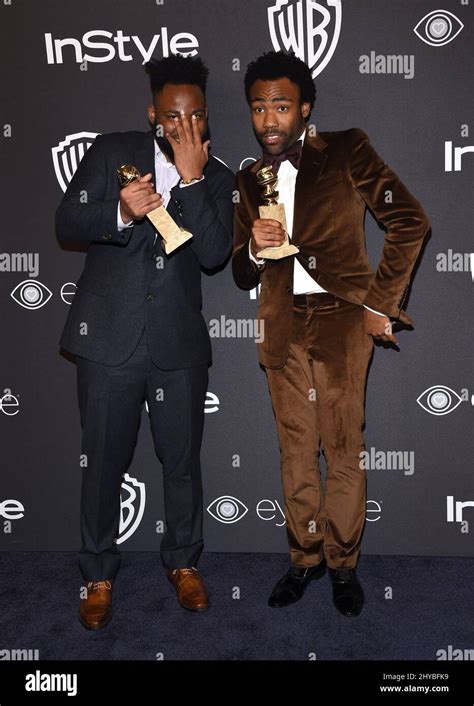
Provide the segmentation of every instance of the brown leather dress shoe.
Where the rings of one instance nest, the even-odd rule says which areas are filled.
[[[112,594],[113,580],[104,580],[102,581],[87,582],[87,597],[80,600],[79,616],[80,622],[85,628],[93,630],[104,628],[109,623],[112,618]]]
[[[190,568],[167,570],[167,576],[169,580],[175,587],[179,603],[184,608],[191,611],[198,612],[206,611],[209,607],[209,594],[207,588],[198,572],[196,568]]]

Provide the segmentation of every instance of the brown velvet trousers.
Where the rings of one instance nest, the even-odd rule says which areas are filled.
[[[331,568],[354,568],[357,563],[365,520],[366,500],[366,472],[359,467],[360,453],[365,448],[362,430],[364,422],[365,388],[368,367],[373,351],[373,338],[364,330],[363,307],[330,294],[295,295],[292,339],[288,358],[283,368],[265,369],[277,426],[281,458],[281,469],[288,539],[292,564],[304,567],[315,566],[324,557]],[[324,453],[327,471],[325,481],[320,477],[319,458],[321,447]]]

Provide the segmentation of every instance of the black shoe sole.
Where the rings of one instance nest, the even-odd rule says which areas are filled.
[[[362,612],[363,608],[362,608],[357,612],[352,613],[348,613],[341,611],[335,604],[335,607],[339,614],[340,614],[345,617],[352,618],[359,617]]]

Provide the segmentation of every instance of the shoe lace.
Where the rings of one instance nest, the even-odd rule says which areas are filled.
[[[105,581],[100,581],[88,582],[88,588],[94,590],[92,591],[97,590],[101,588],[106,588],[107,590],[111,590],[112,586],[110,580],[103,580]]]
[[[195,567],[189,567],[191,568],[175,569],[174,568],[173,573],[177,573],[179,571],[184,575],[193,575],[197,574],[197,568]]]

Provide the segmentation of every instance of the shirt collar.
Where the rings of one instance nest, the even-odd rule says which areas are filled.
[[[170,167],[174,167],[173,163],[169,161],[165,155],[159,147],[156,139],[154,139],[155,157],[155,161],[157,160],[165,166]]]

